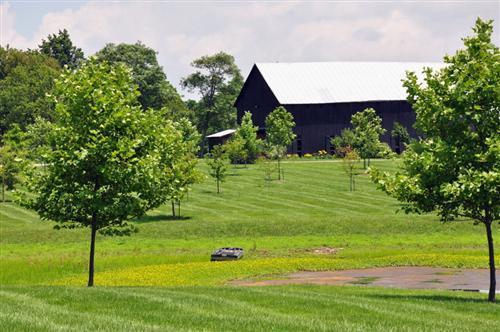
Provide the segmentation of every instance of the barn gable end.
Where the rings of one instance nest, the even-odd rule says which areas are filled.
[[[265,80],[256,65],[254,65],[249,74],[235,103],[235,107],[237,108],[237,114],[238,122],[240,122],[241,118],[246,111],[252,112],[252,120],[258,127],[263,129],[265,125],[265,118],[272,110],[280,105],[280,104]]]

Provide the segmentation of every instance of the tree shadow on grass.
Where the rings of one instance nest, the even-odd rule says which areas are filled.
[[[9,198],[6,198],[4,201],[0,200],[0,204],[5,203],[14,203],[14,200]]]
[[[190,216],[176,216],[161,214],[159,215],[147,215],[135,220],[135,222],[141,223],[156,222],[174,221],[185,220],[189,220],[193,218]]]
[[[368,297],[387,300],[422,300],[440,302],[450,302],[473,303],[489,303],[487,300],[487,294],[484,294],[484,299],[459,296],[446,295],[438,294],[434,295],[430,294],[426,295],[422,294],[416,295],[410,294],[406,295],[386,294],[371,294],[366,296]],[[462,291],[456,291],[462,293],[467,293]],[[500,303],[496,303],[497,306]]]

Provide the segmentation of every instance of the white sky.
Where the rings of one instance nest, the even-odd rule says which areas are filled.
[[[461,38],[471,33],[471,28],[478,16],[495,20],[495,41],[499,42],[500,1],[273,1],[262,2],[236,1],[163,1],[159,0],[137,1],[38,1],[34,0],[12,1],[0,0],[0,44],[24,49],[36,47],[42,38],[63,28],[67,28],[74,43],[83,49],[88,57],[109,42],[121,42],[132,43],[139,40],[158,51],[158,58],[170,81],[177,87],[181,78],[191,73],[190,63],[194,58],[222,50],[234,55],[243,75],[247,75],[253,62],[337,61],[440,61],[444,54],[453,52],[462,45]]]

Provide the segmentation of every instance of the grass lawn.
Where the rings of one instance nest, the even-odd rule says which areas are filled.
[[[384,331],[424,330],[449,331],[498,331],[498,307],[487,303],[481,297],[468,293],[456,293],[437,291],[409,291],[359,287],[302,286],[246,288],[226,287],[182,287],[172,288],[124,287],[114,288],[110,287],[89,289],[72,287],[20,286],[14,287],[3,287],[0,293],[2,301],[2,326],[5,331],[21,330],[32,331],[36,330],[43,331],[150,330],[190,331],[194,330],[233,331],[254,331],[258,330],[275,331],[365,331],[369,330]]]
[[[222,286],[230,279],[265,278],[299,270],[322,270],[379,266],[422,265],[428,266],[486,268],[488,261],[484,227],[467,222],[440,223],[435,215],[409,215],[399,212],[397,202],[376,189],[365,174],[356,177],[357,192],[348,192],[349,182],[339,162],[283,162],[286,181],[265,183],[263,170],[257,165],[232,169],[218,196],[212,178],[196,186],[181,206],[182,219],[171,219],[170,205],[159,208],[138,221],[139,232],[130,237],[97,237],[96,249],[96,289],[92,290],[77,287],[85,284],[88,260],[89,230],[52,230],[52,222],[40,221],[36,215],[12,203],[0,204],[0,282],[2,286],[2,306],[0,320],[2,326],[28,330],[37,327],[43,330],[64,329],[80,321],[84,330],[100,327],[114,329],[121,324],[131,329],[173,329],[244,330],[279,329],[283,330],[360,329],[368,328],[401,330],[410,327],[450,329],[457,328],[472,329],[484,319],[485,328],[495,318],[500,325],[500,315],[492,316],[497,307],[476,302],[486,296],[451,292],[426,292],[344,287],[287,287],[243,289]],[[212,263],[208,261],[211,251],[220,246],[240,246],[245,248],[245,258],[237,262]],[[319,255],[310,250],[324,246],[338,248],[336,255]],[[396,161],[374,161],[373,165],[383,169],[396,169]],[[241,317],[222,308],[220,304],[234,304]],[[106,287],[102,286],[149,286],[138,288]],[[499,227],[496,223],[493,236],[498,239]],[[25,305],[33,310],[19,311]]]

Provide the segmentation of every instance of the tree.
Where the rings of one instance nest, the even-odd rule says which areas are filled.
[[[10,129],[13,124],[18,124],[24,131],[28,125],[33,123],[36,117],[41,117],[45,119],[51,119],[53,111],[53,104],[46,98],[46,94],[52,91],[54,84],[54,79],[58,77],[60,73],[60,69],[57,61],[44,55],[31,51],[22,51],[10,48],[6,48],[0,47],[0,119],[0,138]]]
[[[342,161],[343,167],[345,172],[349,177],[349,185],[350,191],[355,191],[355,181],[354,177],[356,174],[356,169],[355,171],[356,166],[359,162],[359,156],[356,151],[349,147],[345,147],[347,148],[340,148],[343,150],[342,153],[343,156]]]
[[[179,205],[177,214],[180,218],[180,207],[182,198],[188,193],[190,186],[201,181],[202,176],[197,167],[198,160],[196,156],[199,149],[200,136],[196,129],[188,119],[182,119],[177,122],[173,123],[179,134],[174,144],[172,144],[173,149],[169,150],[171,163],[167,171],[170,176],[170,188],[168,198],[171,202],[172,210],[172,216],[176,217],[175,208],[175,204]],[[173,154],[176,157],[172,158]]]
[[[2,201],[5,202],[5,190],[13,190],[15,186],[20,180],[20,175],[27,165],[27,148],[26,143],[28,135],[22,131],[19,125],[13,124],[11,129],[3,136],[2,143],[0,146],[0,176],[2,191]]]
[[[419,83],[415,73],[408,73],[404,84],[408,93],[408,99],[416,113],[416,127],[425,135],[423,140],[411,143],[404,154],[402,171],[395,174],[383,173],[376,170],[372,170],[372,178],[382,189],[402,202],[405,211],[419,213],[436,211],[443,221],[450,221],[459,217],[471,219],[485,225],[489,256],[490,278],[489,301],[494,302],[496,283],[492,224],[500,217],[500,119],[499,115],[500,57],[499,49],[491,41],[493,22],[478,19],[474,28],[474,36],[463,39],[466,48],[457,51],[454,55],[444,57],[445,67],[437,72],[427,68],[424,72],[425,80],[423,84]]]
[[[224,153],[223,145],[215,145],[210,153],[208,158],[207,163],[210,168],[210,175],[215,179],[217,187],[217,193],[220,193],[220,183],[224,181],[226,176],[227,166],[227,158]]]
[[[402,150],[401,147],[407,145],[410,141],[410,137],[408,132],[406,128],[398,122],[394,122],[392,131],[391,132],[391,136],[395,141],[397,147],[397,151],[399,154]]]
[[[245,163],[254,163],[256,159],[259,152],[260,141],[257,137],[258,126],[254,126],[252,119],[252,114],[249,112],[245,112],[241,120],[241,124],[236,133],[236,136],[241,137],[244,143],[244,148],[246,152],[247,156]]]
[[[292,143],[296,136],[293,132],[293,129],[295,125],[292,114],[287,111],[284,107],[280,106],[271,112],[266,118],[265,125],[266,123],[266,140],[269,146],[274,147],[275,155],[278,161],[278,179],[281,180],[281,169],[280,162],[286,152],[287,147]]]
[[[340,157],[344,157],[346,151],[350,149],[351,149],[354,144],[355,138],[354,133],[351,129],[347,128],[346,128],[342,130],[340,135],[336,136],[330,140],[330,144],[334,147],[335,151],[335,154],[339,156]]]
[[[382,127],[382,119],[378,116],[373,108],[368,108],[363,111],[354,114],[351,119],[351,124],[353,127],[354,138],[353,147],[364,161],[364,168],[370,165],[370,158],[376,157],[379,152],[381,147],[380,136],[385,133],[386,130]]]
[[[139,86],[140,95],[138,99],[141,105],[144,110],[151,108],[157,110],[164,108],[164,113],[168,113],[170,119],[177,120],[184,117],[190,117],[189,112],[177,91],[167,79],[162,67],[158,63],[156,55],[156,51],[139,42],[132,44],[117,44],[109,43],[102,49],[95,54],[96,58],[100,61],[106,61],[113,64],[123,63],[132,70],[133,81]]]
[[[67,69],[57,81],[53,96],[56,106],[55,122],[48,138],[49,146],[44,158],[45,167],[34,172],[29,176],[28,189],[34,195],[21,197],[23,204],[37,212],[43,220],[54,220],[59,228],[90,227],[89,287],[94,284],[94,256],[97,231],[105,235],[128,235],[135,229],[128,221],[132,218],[141,216],[148,210],[158,206],[164,201],[164,185],[168,180],[164,174],[164,168],[167,163],[163,159],[171,145],[172,135],[176,130],[152,111],[142,111],[137,103],[138,91],[127,68],[122,65],[114,66],[91,59],[72,72]]]
[[[76,68],[80,64],[84,61],[84,54],[81,48],[74,47],[68,32],[65,28],[63,31],[59,30],[58,34],[53,34],[48,36],[46,40],[42,40],[42,42],[39,46],[39,50],[41,53],[51,57],[57,60],[61,67],[67,66],[72,69]]]
[[[23,140],[23,147],[26,151],[27,157],[30,161],[38,164],[43,163],[43,155],[49,151],[50,149],[48,138],[53,126],[52,122],[49,121],[40,117],[37,117],[33,124],[28,125],[26,129],[26,134]]]
[[[195,72],[189,75],[181,80],[181,85],[191,93],[197,93],[200,97],[199,102],[188,102],[194,107],[197,126],[202,136],[202,146],[205,147],[206,143],[206,137],[209,132],[214,132],[236,126],[236,110],[233,105],[243,84],[243,79],[237,66],[234,57],[223,52],[220,52],[210,56],[203,56],[193,61],[191,65],[195,68]]]
[[[2,202],[5,202],[5,190],[11,190],[14,188],[14,184],[17,183],[19,170],[18,163],[15,152],[13,152],[11,147],[7,145],[2,145],[0,148],[0,172],[2,191]]]
[[[223,145],[224,151],[230,162],[235,165],[238,164],[244,164],[246,165],[248,157],[248,153],[245,147],[245,142],[240,136],[234,136]]]

